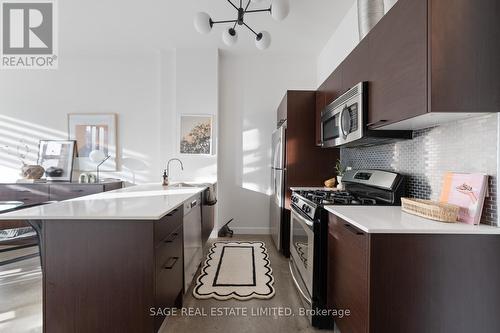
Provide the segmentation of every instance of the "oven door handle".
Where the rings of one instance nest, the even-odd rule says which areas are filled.
[[[299,213],[293,209],[292,208],[292,212],[294,215],[296,217],[302,222],[306,224],[309,228],[313,228],[314,224],[313,222],[305,218]]]
[[[293,267],[291,266],[293,265],[292,260],[289,260],[289,267],[293,282],[301,295],[305,300],[308,304],[312,304],[311,298],[305,293],[301,287],[295,274],[295,271]]]

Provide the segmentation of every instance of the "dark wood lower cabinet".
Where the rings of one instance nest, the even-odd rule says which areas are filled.
[[[165,317],[151,316],[151,309],[181,306],[183,287],[182,206],[172,214],[157,221],[143,220],[131,221],[109,220],[52,220],[42,221],[43,288],[44,332],[51,333],[94,332],[92,333],[156,332]],[[158,234],[166,230],[160,238]]]
[[[366,320],[368,316],[368,235],[360,232],[352,228],[350,224],[346,223],[339,219],[331,219],[329,225],[329,235],[328,246],[329,250],[328,281],[328,295],[329,307],[337,309],[348,309],[351,313],[350,317],[337,318],[336,323],[343,332],[357,333],[358,332],[367,332],[368,324]]]
[[[372,332],[377,333],[420,333],[424,332],[443,333],[467,333],[474,332],[489,333],[500,332],[500,318],[497,313],[500,308],[500,262],[497,257],[500,252],[500,235],[414,234],[366,234],[331,213],[329,224],[328,293],[328,306],[333,309],[349,309],[352,315],[336,319],[336,323],[342,333]]]

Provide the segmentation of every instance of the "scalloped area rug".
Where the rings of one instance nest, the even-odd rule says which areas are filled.
[[[266,247],[263,242],[215,242],[207,255],[204,265],[196,281],[196,285],[193,291],[194,298],[203,299],[214,298],[220,300],[236,299],[239,300],[247,300],[255,298],[262,299],[270,299],[275,295],[274,280]]]

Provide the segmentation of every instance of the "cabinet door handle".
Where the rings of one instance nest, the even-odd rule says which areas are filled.
[[[375,122],[369,123],[368,122],[367,127],[372,128],[377,128],[382,126],[390,120],[382,119],[380,120]]]
[[[167,237],[164,241],[164,243],[171,243],[177,238],[178,234],[179,233],[173,233]]]
[[[166,263],[164,267],[164,269],[165,269],[169,270],[173,268],[177,262],[179,258],[180,257],[170,257]]]
[[[364,232],[361,231],[356,228],[350,224],[346,223],[345,225],[344,223],[345,228],[351,232],[357,235],[364,235]]]
[[[166,215],[169,216],[173,216],[178,210],[179,209],[174,209],[173,211]]]
[[[81,189],[76,189],[78,190],[72,190],[72,192],[77,193],[83,192],[85,190]]]
[[[196,200],[195,200],[191,202],[191,208],[195,207],[197,205],[198,201]]]

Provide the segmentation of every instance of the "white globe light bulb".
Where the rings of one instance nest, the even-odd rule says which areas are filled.
[[[194,21],[194,25],[196,29],[199,33],[205,34],[209,33],[212,29],[212,25],[210,16],[207,13],[203,12],[198,12],[195,17]]]
[[[264,50],[268,48],[271,44],[271,38],[270,34],[266,31],[263,31],[257,35],[255,42],[256,46],[259,50]]]
[[[93,162],[97,163],[100,162],[106,158],[106,157],[103,151],[101,150],[92,150],[89,155],[89,159]]]
[[[278,21],[282,21],[283,20],[288,16],[290,9],[290,5],[289,0],[273,0],[271,6],[271,14],[274,19]]]
[[[222,38],[224,43],[228,46],[232,46],[237,43],[238,39],[238,35],[235,29],[231,28],[230,28],[223,30]]]

